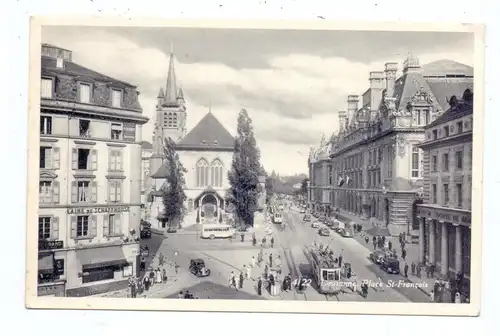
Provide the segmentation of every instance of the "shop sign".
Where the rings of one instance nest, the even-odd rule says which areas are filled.
[[[435,210],[429,211],[429,209],[419,208],[418,211],[418,215],[432,219],[457,224],[465,225],[467,226],[471,224],[471,218],[470,214],[459,214]]]
[[[129,210],[129,206],[112,206],[108,207],[104,206],[106,207],[99,207],[77,208],[68,208],[67,211],[68,214],[87,214],[106,213],[113,213],[128,212]]]
[[[123,125],[123,140],[126,141],[135,141],[135,139],[136,129],[135,124],[131,124],[127,123]]]
[[[42,240],[38,242],[38,248],[40,251],[43,250],[62,249],[64,244],[62,240],[46,241],[48,240]]]

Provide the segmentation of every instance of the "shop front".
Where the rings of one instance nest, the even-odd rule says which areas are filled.
[[[49,242],[39,242],[38,265],[38,276],[37,280],[38,286],[38,296],[65,296],[65,266],[64,257],[62,256],[63,252],[56,252],[49,250],[52,248],[62,248],[62,241],[51,241]]]
[[[136,274],[137,268],[138,243],[117,246],[97,247],[73,250],[75,265],[73,269],[77,275],[72,277],[70,284],[72,288],[67,290],[67,296],[79,297],[93,295],[125,288],[128,282],[128,278]]]

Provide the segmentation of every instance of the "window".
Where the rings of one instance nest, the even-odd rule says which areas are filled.
[[[449,203],[449,185],[447,184],[443,184],[444,198],[444,204],[446,207]]]
[[[114,140],[122,140],[123,128],[122,124],[114,123],[112,123],[111,126],[111,139]]]
[[[412,151],[412,163],[411,174],[412,178],[418,178],[420,173],[420,151],[418,147],[417,146],[413,146]]]
[[[173,116],[173,123],[172,127],[177,128],[178,126],[178,117],[177,113],[174,113]]]
[[[434,130],[432,131],[433,135],[433,140],[437,140],[438,138],[438,131],[436,130]]]
[[[196,165],[196,172],[197,184],[196,182],[197,187],[205,187],[207,186],[209,181],[208,180],[209,167],[207,162],[203,159],[200,159]]]
[[[168,128],[177,128],[178,126],[178,114],[176,113],[169,112],[164,114],[164,126]]]
[[[42,78],[41,83],[41,98],[52,98],[53,94],[53,80],[49,78]]]
[[[121,218],[120,214],[111,214],[106,217],[105,216],[104,225],[104,235],[115,236],[120,235],[122,234],[121,225]]]
[[[428,109],[424,109],[426,110],[423,110],[424,118],[425,125],[429,124],[430,120],[430,111]]]
[[[81,170],[85,170],[89,169],[90,165],[89,166],[90,160],[89,161],[90,155],[90,149],[79,148],[78,151],[78,169]]]
[[[90,190],[90,183],[87,181],[81,181],[77,182],[77,201],[80,202],[86,202],[90,201],[89,188]]]
[[[90,149],[86,148],[72,148],[72,169],[77,170],[97,170],[97,150]]]
[[[436,184],[432,184],[432,198],[431,202],[434,204],[435,204],[439,203],[437,201],[437,186]]]
[[[443,154],[443,171],[449,171],[449,155],[450,154],[447,153]]]
[[[40,116],[40,134],[44,135],[48,135],[52,134],[52,117],[48,116]]]
[[[333,185],[333,169],[332,165],[328,165],[328,185]]]
[[[437,155],[432,155],[431,163],[432,171],[433,172],[437,172],[438,168]]]
[[[371,166],[372,164],[372,153],[370,150],[369,155],[368,165]]]
[[[378,164],[380,164],[382,162],[383,158],[383,150],[384,149],[380,148],[378,150]]]
[[[80,102],[85,103],[90,103],[90,85],[88,84],[79,83],[79,98]]]
[[[458,170],[462,170],[463,168],[463,152],[461,151],[457,151],[455,152],[456,168]]]
[[[122,198],[121,190],[122,182],[121,180],[111,180],[108,182],[109,186],[109,202],[121,202]]]
[[[450,134],[450,127],[448,126],[444,126],[444,133],[445,135],[443,136],[448,137]]]
[[[122,90],[112,89],[112,107],[115,107],[120,108],[122,105]]]
[[[218,188],[222,187],[223,175],[223,167],[222,163],[218,160],[214,160],[211,165],[211,186],[214,187],[218,187]]]
[[[39,184],[39,202],[42,203],[51,203],[53,202],[52,189],[52,183],[49,181],[40,181]]]
[[[463,132],[463,122],[461,121],[459,122],[457,122],[457,134],[459,134]]]
[[[51,147],[47,147],[41,146],[40,149],[40,168],[45,169],[51,169],[52,167],[52,149]]]
[[[122,155],[122,151],[120,150],[110,150],[109,161],[109,170],[112,171],[122,171],[123,169]]]
[[[89,216],[77,216],[77,222],[76,233],[76,237],[84,237],[89,236]]]
[[[456,184],[457,202],[456,205],[461,208],[463,205],[463,188],[461,183],[457,183],[459,184]]]
[[[50,239],[51,237],[51,217],[39,217],[39,240],[43,240]]]
[[[87,138],[91,136],[90,129],[90,120],[79,119],[79,136]]]
[[[387,163],[387,175],[388,177],[392,177],[393,155],[393,148],[388,148]]]

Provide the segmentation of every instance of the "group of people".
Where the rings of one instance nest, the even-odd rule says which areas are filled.
[[[181,290],[177,296],[178,299],[199,299],[198,297],[194,297],[194,295],[187,290],[185,292]]]
[[[129,280],[130,295],[132,298],[136,298],[138,294],[140,295],[150,290],[150,288],[157,284],[162,284],[167,283],[168,278],[165,269],[160,269],[160,267],[155,268],[157,269],[152,269],[143,276],[142,280],[135,276],[130,277]]]

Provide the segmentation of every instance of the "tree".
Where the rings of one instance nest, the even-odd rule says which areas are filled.
[[[231,169],[228,173],[228,177],[230,186],[230,191],[228,197],[228,201],[233,204],[237,222],[241,225],[241,221],[246,226],[253,225],[254,213],[257,209],[258,199],[260,189],[258,177],[261,170],[260,159],[260,152],[257,146],[253,130],[252,121],[245,109],[242,109],[238,116],[237,131],[237,135],[235,139],[235,145]]]
[[[267,177],[265,182],[266,196],[266,203],[269,203],[270,200],[274,194],[274,182],[272,177]]]
[[[166,182],[162,197],[164,208],[164,214],[174,226],[180,227],[180,223],[182,222],[184,216],[185,210],[184,204],[187,198],[185,191],[185,182],[184,175],[187,171],[183,166],[179,159],[178,153],[175,150],[175,144],[171,138],[165,140],[165,146],[164,150],[165,156],[165,163],[168,168],[168,175],[166,179]]]
[[[300,190],[300,194],[305,195],[303,196],[307,195],[308,191],[307,182],[308,184],[308,179],[306,178],[302,180]]]

